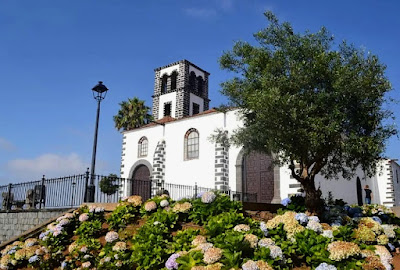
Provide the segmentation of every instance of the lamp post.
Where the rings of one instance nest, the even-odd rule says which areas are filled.
[[[85,202],[94,202],[95,194],[95,187],[94,183],[95,171],[96,151],[97,147],[97,141],[98,129],[100,110],[100,105],[101,101],[105,98],[108,89],[105,85],[104,86],[102,81],[99,81],[99,82],[96,86],[92,88],[93,96],[97,101],[97,110],[96,121],[93,146],[92,157],[90,176],[90,184],[86,184]]]
[[[74,195],[75,190],[76,182],[72,182],[72,187],[71,202],[71,209],[73,207]]]

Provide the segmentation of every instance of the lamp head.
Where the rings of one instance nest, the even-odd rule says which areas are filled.
[[[92,88],[93,96],[96,100],[100,100],[104,99],[108,90],[108,88],[104,85],[102,81],[98,81],[100,82],[95,86]]]

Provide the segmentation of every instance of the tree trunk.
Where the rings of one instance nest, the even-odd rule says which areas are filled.
[[[317,190],[315,187],[314,177],[308,177],[302,181],[302,185],[304,189],[305,193],[305,205],[307,210],[311,213],[320,216],[322,215],[324,208],[324,202],[322,198],[321,197],[322,193],[320,189]]]

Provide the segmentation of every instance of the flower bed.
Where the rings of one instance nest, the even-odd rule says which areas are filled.
[[[164,195],[153,198],[145,202],[138,196],[132,196],[120,202],[112,213],[105,214],[104,209],[97,207],[82,207],[70,214],[66,214],[47,226],[38,237],[15,242],[1,250],[0,269],[191,269],[195,270],[206,269],[292,269],[296,268],[321,270],[328,269],[392,269],[392,252],[399,246],[400,234],[400,220],[387,208],[375,205],[362,207],[346,205],[340,201],[326,203],[326,212],[320,217],[314,216],[306,212],[300,196],[284,200],[284,206],[273,219],[263,221],[252,219],[244,214],[240,202],[231,201],[227,195],[210,192],[205,192],[197,198],[174,201]]]

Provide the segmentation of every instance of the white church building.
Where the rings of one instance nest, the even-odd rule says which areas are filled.
[[[287,166],[272,166],[272,156],[254,152],[246,154],[242,148],[233,145],[225,146],[210,140],[210,136],[218,130],[232,134],[242,123],[238,110],[223,112],[209,108],[208,89],[209,73],[186,59],[155,69],[155,78],[152,111],[155,121],[142,127],[123,132],[121,167],[121,177],[143,181],[153,180],[160,187],[165,183],[206,187],[224,191],[228,190],[246,193],[257,193],[257,202],[272,203],[280,203],[282,199],[299,192],[300,184],[293,178]],[[366,177],[360,169],[350,182],[340,177],[339,180],[328,180],[319,175],[316,180],[316,186],[321,188],[325,198],[330,191],[335,199],[342,199],[351,204],[361,203],[365,196],[363,189],[365,185],[369,185],[373,195],[372,203],[377,203],[389,206],[400,205],[400,190],[399,185],[400,167],[395,160],[382,159],[377,174],[373,177]],[[123,192],[124,197],[135,193],[135,185],[125,183]]]

